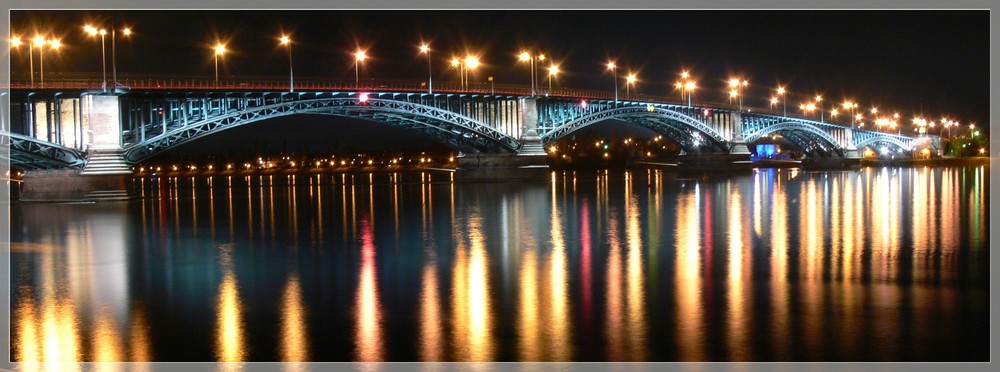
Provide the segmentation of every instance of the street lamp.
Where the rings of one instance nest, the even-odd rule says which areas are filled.
[[[695,89],[697,88],[696,83],[695,81],[690,81],[690,80],[685,83],[685,84],[684,88],[687,96],[688,102],[688,107],[690,108],[692,104],[691,102],[692,98],[692,94]]]
[[[33,54],[32,50],[33,44],[30,42],[26,42],[28,47],[29,57],[29,65],[30,83],[33,88],[34,85],[33,62]],[[11,38],[10,43],[11,48],[19,48],[22,43],[21,37],[16,36]]]
[[[451,61],[451,65],[454,67],[458,68],[458,69],[460,76],[460,89],[464,89],[465,85],[464,80],[464,67],[461,61],[461,60],[456,57],[453,57]]]
[[[39,35],[33,39],[34,46],[39,49],[40,59],[40,85],[44,87],[44,48],[46,44],[49,44],[52,49],[58,50],[61,44],[58,40],[47,40],[43,37]]]
[[[428,93],[432,95],[432,78],[431,51],[428,44],[422,44],[420,47],[420,52],[427,55],[429,80],[428,78]]]
[[[548,69],[548,81],[549,89],[545,96],[549,95],[552,89],[551,83],[552,77],[556,76],[559,72],[559,70],[558,65],[553,65],[551,63]]]
[[[748,86],[748,81],[740,78],[733,78],[728,81],[730,89],[730,105],[732,102],[732,98],[739,97],[738,102],[739,106],[739,110],[742,111],[742,105],[743,101],[742,96],[742,91],[744,87]]]
[[[630,92],[629,87],[636,82],[637,78],[636,74],[632,73],[630,73],[626,78],[626,91],[627,89],[626,96],[630,98]]]
[[[822,100],[822,96],[820,95],[816,95],[815,98],[818,108],[819,106],[819,111],[821,114],[821,122],[825,121],[824,120],[824,111],[822,108],[822,103],[821,105]]]
[[[113,76],[113,90],[117,88],[116,58],[116,52],[115,54],[116,46],[116,30],[112,27],[112,54]],[[132,32],[130,28],[127,27],[122,30],[125,37],[130,36]]]
[[[355,52],[355,59],[356,81],[356,89],[358,89],[360,85],[359,82],[359,63],[364,61],[367,57],[366,52],[360,49]]]
[[[478,57],[470,55],[467,55],[464,62],[465,70],[465,77],[466,88],[467,90],[470,82],[470,72],[475,70],[480,64]]]
[[[617,103],[618,99],[617,76],[617,66],[614,61],[609,61],[606,65],[608,69],[612,70],[614,83],[614,88],[615,100]]]
[[[778,101],[778,98],[773,96],[770,99],[770,108],[773,112],[774,108],[774,107],[777,103]]]
[[[287,50],[288,57],[289,63],[290,79],[289,92],[294,92],[293,68],[292,59],[292,52],[291,39],[286,35],[282,35],[279,40],[281,45],[285,45]]]
[[[783,107],[783,116],[787,116],[787,101],[785,97],[786,91],[786,90],[783,86],[779,86],[777,90],[777,93],[782,96],[781,101],[782,99]]]
[[[530,75],[530,79],[531,93],[533,96],[536,95],[535,82],[535,58],[528,52],[524,51],[519,54],[519,61],[528,62]],[[540,60],[544,60],[544,56],[539,56]]]
[[[92,36],[101,35],[102,53],[102,69],[103,73],[102,78],[102,89],[106,91],[106,65],[105,44],[105,40],[106,30],[102,29],[98,29],[90,25],[86,25],[84,28],[86,32]],[[36,35],[36,45],[38,38]]]
[[[221,44],[218,41],[214,48],[215,73],[215,84],[217,88],[219,84],[218,79],[218,60],[219,56],[223,55],[226,51],[225,45]]]

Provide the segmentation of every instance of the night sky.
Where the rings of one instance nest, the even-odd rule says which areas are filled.
[[[630,71],[638,72],[640,93],[670,95],[681,70],[687,69],[700,81],[695,100],[726,102],[725,80],[738,75],[750,80],[745,103],[763,108],[779,82],[790,89],[789,112],[796,111],[799,103],[820,92],[826,100],[838,103],[849,98],[884,112],[900,111],[905,126],[914,113],[938,120],[943,116],[987,128],[989,109],[988,11],[679,11],[667,10],[611,11],[224,11],[11,11],[11,34],[24,35],[38,31],[60,37],[65,47],[58,56],[46,55],[46,75],[71,72],[100,73],[100,44],[82,31],[84,23],[131,24],[135,33],[129,40],[119,40],[117,54],[119,75],[139,74],[213,77],[211,46],[218,40],[228,43],[229,52],[221,62],[220,75],[241,78],[257,76],[288,76],[287,52],[276,43],[281,32],[292,34],[296,79],[323,78],[354,80],[353,50],[361,46],[371,58],[362,69],[362,78],[413,80],[426,80],[427,59],[416,50],[422,40],[432,43],[435,81],[457,80],[457,73],[446,64],[452,56],[475,52],[487,66],[472,79],[480,82],[493,75],[497,83],[529,84],[527,67],[516,59],[521,50],[538,50],[559,62],[562,72],[555,86],[612,90],[611,74],[603,67],[610,58],[618,61],[620,76]],[[27,70],[28,59],[24,51],[11,53],[13,72]]]

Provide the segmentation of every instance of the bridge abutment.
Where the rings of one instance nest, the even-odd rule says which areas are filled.
[[[89,126],[91,143],[87,144],[87,160],[82,170],[63,170],[29,171],[23,177],[21,200],[30,201],[108,200],[124,200],[133,197],[127,184],[132,172],[124,157],[122,142],[122,127],[120,117],[119,97],[115,95],[95,94],[84,94],[83,98],[85,107],[85,119]]]

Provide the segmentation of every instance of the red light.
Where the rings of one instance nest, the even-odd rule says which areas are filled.
[[[581,100],[580,105],[583,109],[586,109],[588,104],[586,100]]]
[[[368,101],[369,97],[368,93],[361,93],[359,97],[359,101],[362,103],[366,103]]]

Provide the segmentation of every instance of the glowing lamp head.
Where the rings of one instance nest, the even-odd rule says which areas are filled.
[[[612,61],[609,61],[606,66],[607,66],[608,69],[614,69],[616,68],[616,64]]]
[[[694,90],[696,87],[696,83],[692,81],[690,81],[685,84],[685,89],[689,91]]]
[[[427,53],[430,51],[429,47],[430,46],[426,44],[422,44],[420,47],[420,52],[423,53]]]
[[[634,83],[637,79],[637,78],[636,74],[629,74],[627,77],[627,82],[631,84],[632,83]]]
[[[355,57],[356,61],[360,62],[364,61],[367,57],[366,52],[360,50],[355,53]]]
[[[688,71],[682,71],[681,76],[684,80],[685,79],[689,78],[689,74]]]
[[[729,95],[732,99],[732,97],[736,97],[738,95],[738,91],[734,89],[729,91]]]
[[[816,105],[814,103],[810,103],[806,105],[806,109],[807,111],[811,111],[816,109]]]
[[[51,48],[54,49],[58,50],[61,46],[61,41],[57,39],[52,39],[54,40],[49,40],[48,43],[49,43]]]
[[[451,61],[451,65],[456,67],[460,65],[461,63],[461,61],[457,58],[453,58]]]
[[[773,104],[774,104],[778,103],[778,99],[777,97],[773,97],[770,99],[770,103]]]
[[[870,110],[872,114],[876,114],[878,111],[876,107],[872,107],[872,109]]]
[[[548,69],[550,77],[551,76],[556,76],[560,71],[558,66],[556,65],[550,65]]]
[[[738,79],[731,79],[728,81],[729,87],[736,87],[740,85],[740,80]]]
[[[521,52],[519,55],[519,60],[522,61],[529,61],[531,58],[530,54],[527,52]]]
[[[288,45],[290,42],[290,38],[287,36],[284,35],[280,37],[280,43],[283,45]]]
[[[217,43],[214,49],[216,55],[223,55],[226,51],[225,45],[221,44],[222,43]]]
[[[471,69],[475,69],[479,66],[480,62],[477,57],[473,56],[467,56],[465,62],[466,66]]]
[[[45,38],[39,35],[36,35],[33,39],[33,44],[37,47],[43,47],[46,42]]]
[[[777,92],[779,94],[785,94],[786,91],[784,87],[778,87]]]
[[[822,101],[822,96],[820,95],[816,95],[815,98],[816,101],[818,102]]]
[[[540,61],[544,61],[546,58],[544,54],[540,54],[538,57],[538,58]]]
[[[846,109],[850,109],[852,107],[852,103],[848,101],[845,101],[842,105],[843,108]]]
[[[832,109],[831,111],[831,115],[835,117],[836,116],[840,113],[839,112],[837,109]]]
[[[101,29],[97,32],[102,36],[103,36],[107,34],[107,31],[105,29]]]
[[[581,100],[580,104],[581,108],[586,109],[588,105],[587,101],[585,100]]]
[[[96,35],[97,33],[97,29],[92,26],[88,24],[89,25],[85,25],[84,28],[85,32],[86,32],[92,35]]]
[[[21,44],[21,39],[18,37],[12,37],[10,40],[10,45],[12,48],[19,47]]]
[[[680,82],[676,82],[675,84],[675,88],[677,89],[681,89],[683,88],[683,84]]]
[[[130,28],[125,28],[122,30],[124,35],[127,36],[131,35],[132,32]]]
[[[367,93],[363,93],[359,95],[359,102],[364,103],[368,102],[369,98],[369,94]]]

